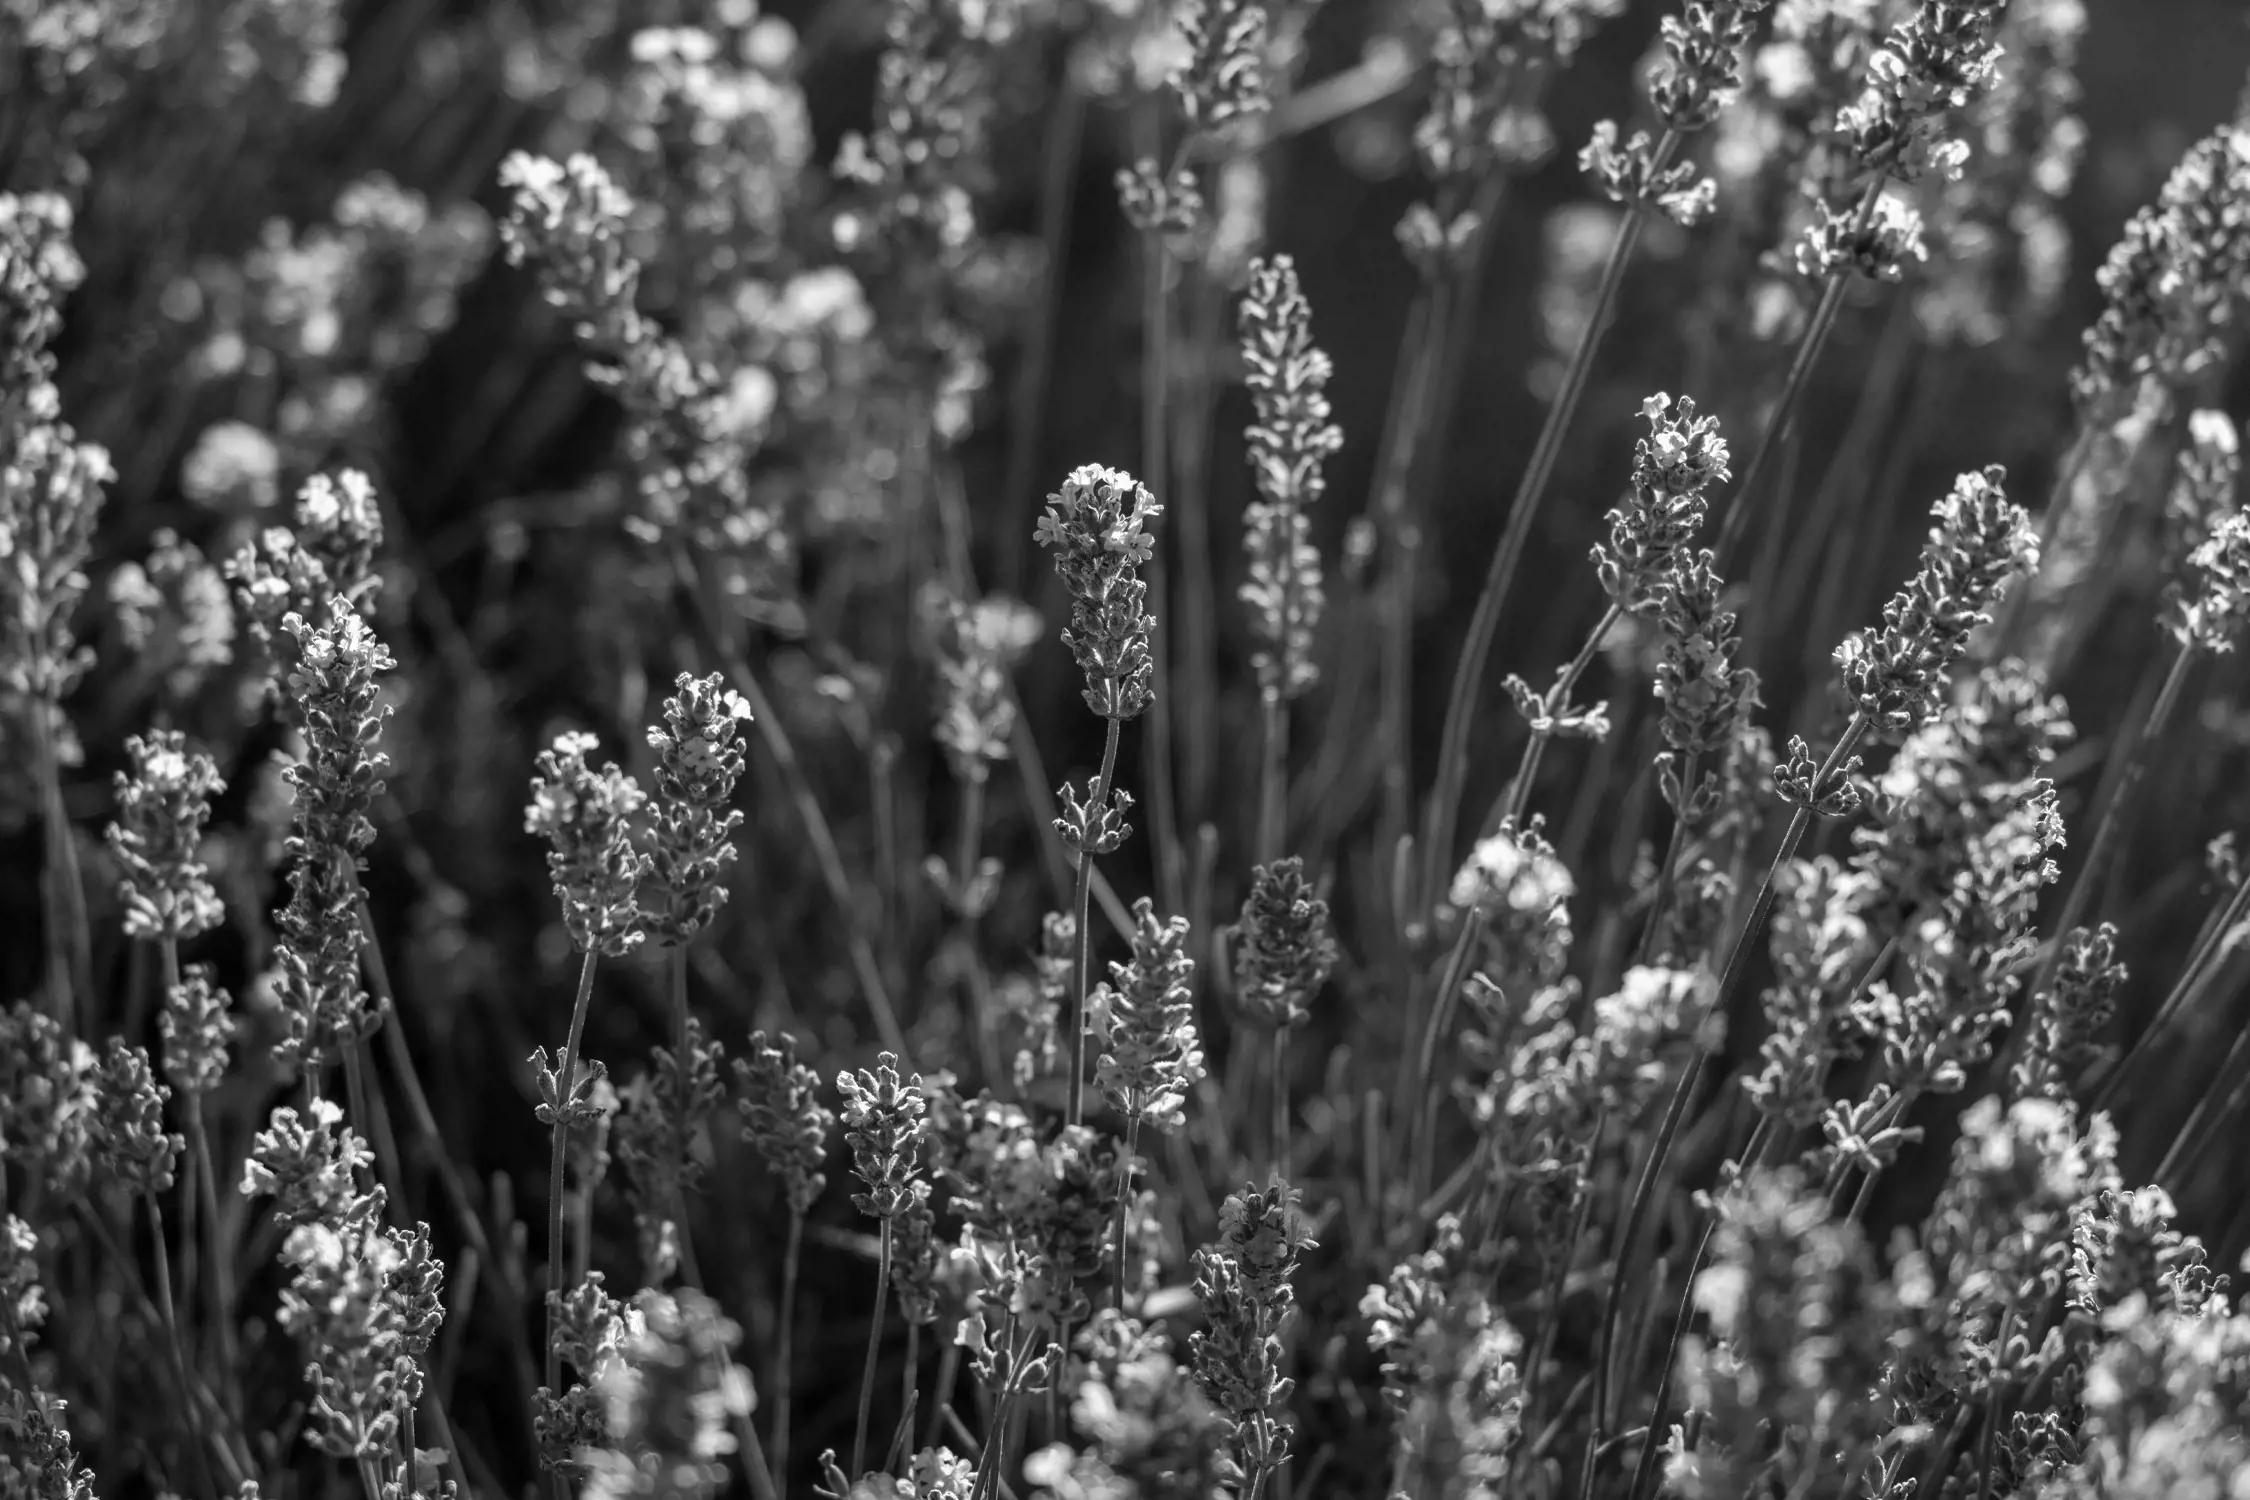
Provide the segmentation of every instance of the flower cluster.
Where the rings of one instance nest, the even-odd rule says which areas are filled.
[[[1143,528],[1162,512],[1147,490],[1125,472],[1088,465],[1072,471],[1059,492],[1050,496],[1035,531],[1038,543],[1055,551],[1055,567],[1072,597],[1072,621],[1062,635],[1086,677],[1084,698],[1094,713],[1116,721],[1137,717],[1150,703],[1154,670],[1149,641],[1156,620],[1145,612],[1146,587],[1137,570],[1154,556],[1154,538]]]
[[[1176,24],[1184,57],[1168,79],[1191,129],[1214,132],[1259,117],[1270,107],[1264,70],[1268,13],[1259,0],[1188,0],[1178,11]]]
[[[742,1137],[753,1144],[784,1183],[791,1213],[800,1217],[808,1213],[824,1187],[827,1138],[836,1118],[818,1099],[818,1075],[797,1060],[795,1038],[783,1033],[776,1041],[763,1031],[752,1033],[746,1054],[733,1062],[740,1093],[736,1104],[743,1117]]]
[[[1910,180],[1932,169],[1947,177],[1958,176],[1967,157],[1968,145],[1945,136],[1946,114],[1965,105],[1992,73],[2000,50],[1995,36],[2007,8],[2006,0],[1917,0],[1916,7],[1893,28],[1867,65],[1867,81],[1859,98],[1838,113],[1837,129],[1862,170]]]
[[[884,1052],[873,1071],[839,1072],[836,1085],[844,1100],[843,1115],[857,1173],[865,1189],[852,1200],[863,1213],[878,1219],[891,1219],[905,1209],[911,1192],[910,1185],[919,1175],[922,1144],[928,1129],[927,1101],[919,1074],[900,1079],[897,1056]]]
[[[1970,633],[1984,622],[2010,580],[2037,567],[2037,539],[2023,510],[2009,502],[2002,487],[2005,475],[1997,466],[1960,476],[1951,492],[1932,508],[1933,525],[1915,578],[1885,606],[1881,630],[1851,634],[1835,651],[1847,689],[1870,725],[1880,732],[1903,732],[1932,715],[1952,667],[1967,650]]]
[[[198,853],[212,798],[225,787],[209,755],[188,749],[185,737],[176,731],[157,731],[127,740],[130,769],[116,774],[118,816],[108,829],[108,840],[125,872],[120,884],[127,933],[140,938],[176,941],[192,938],[217,926],[225,913]]]
[[[1230,1194],[1221,1210],[1219,1242],[1195,1251],[1193,1285],[1208,1325],[1190,1339],[1194,1374],[1205,1395],[1234,1425],[1234,1457],[1251,1489],[1287,1459],[1293,1424],[1286,1409],[1295,1382],[1286,1374],[1282,1333],[1295,1303],[1293,1280],[1301,1253],[1312,1246],[1292,1190],[1277,1179],[1264,1189],[1249,1187]]]
[[[1643,402],[1642,413],[1652,431],[1636,444],[1629,499],[1608,513],[1609,537],[1592,550],[1601,584],[1619,608],[1630,613],[1653,613],[1663,609],[1670,594],[1673,576],[1685,561],[1686,548],[1703,523],[1708,508],[1707,489],[1730,478],[1728,448],[1713,417],[1698,417],[1693,399],[1681,397],[1675,412],[1672,398],[1660,393]]]
[[[1234,934],[1234,973],[1236,1000],[1245,1012],[1265,1026],[1283,1028],[1300,1023],[1338,956],[1330,933],[1328,907],[1304,876],[1302,859],[1291,857],[1256,867]]]
[[[709,1500],[727,1479],[726,1461],[737,1449],[732,1423],[748,1414],[754,1401],[749,1372],[731,1360],[741,1332],[708,1296],[689,1288],[671,1294],[649,1289],[634,1298],[633,1315],[613,1358],[596,1360],[595,1385],[605,1408],[607,1442],[583,1455],[588,1471],[585,1494],[595,1500],[618,1500],[655,1493],[690,1500]]]
[[[1184,1102],[1204,1077],[1204,1061],[1193,1013],[1194,960],[1188,954],[1189,923],[1181,916],[1159,923],[1151,901],[1143,897],[1134,904],[1133,960],[1111,965],[1113,985],[1104,986],[1095,1005],[1106,1018],[1105,1048],[1096,1065],[1096,1081],[1107,1099],[1127,1118],[1164,1132],[1182,1128]]]
[[[738,738],[752,711],[740,694],[726,689],[719,673],[699,678],[682,672],[664,706],[664,724],[648,730],[648,743],[656,751],[654,815],[649,835],[649,872],[655,891],[641,914],[646,934],[659,943],[684,943],[709,924],[728,895],[724,881],[736,855],[732,836],[742,822],[741,812],[726,808],[745,763]]]
[[[1325,388],[1332,370],[1328,357],[1311,343],[1311,311],[1289,256],[1253,261],[1250,285],[1240,306],[1241,347],[1256,415],[1247,432],[1248,455],[1260,498],[1245,510],[1245,549],[1249,574],[1241,589],[1257,645],[1253,660],[1263,691],[1284,698],[1299,696],[1317,680],[1310,643],[1324,604],[1320,556],[1311,543],[1305,509],[1326,491],[1321,464],[1342,445],[1342,429],[1332,422]]]
[[[647,799],[635,781],[611,763],[596,772],[586,759],[598,742],[588,733],[563,733],[539,756],[524,831],[544,837],[549,843],[548,867],[573,940],[583,952],[619,957],[637,949],[644,936],[636,897],[649,869],[648,857],[636,847],[635,834]]]
[[[96,1183],[152,1198],[171,1189],[177,1163],[185,1144],[182,1136],[164,1130],[164,1107],[171,1091],[157,1081],[146,1051],[111,1037],[94,1081],[95,1109],[92,1120],[92,1154]]]
[[[964,784],[985,782],[993,764],[1007,759],[1016,721],[1016,707],[1008,675],[1034,645],[1041,628],[1038,614],[1019,602],[996,594],[970,604],[936,589],[924,598],[942,687],[933,735],[945,753],[953,775]],[[968,879],[974,872],[958,871],[955,878]]]

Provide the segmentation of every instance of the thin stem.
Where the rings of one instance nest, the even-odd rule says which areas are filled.
[[[864,1362],[853,1448],[852,1475],[855,1479],[865,1473],[865,1454],[878,1361],[889,1290],[892,1243],[892,1224],[888,1217],[880,1225],[877,1285]]]
[[[1276,1173],[1286,1181],[1290,1176],[1291,1134],[1290,1130],[1291,1104],[1289,1088],[1288,1045],[1289,1026],[1284,1023],[1276,1026],[1270,1041],[1272,1159]]]
[[[1131,1213],[1133,1182],[1137,1165],[1138,1138],[1141,1120],[1140,1111],[1136,1108],[1127,1114],[1124,1148],[1119,1165],[1120,1185],[1113,1229],[1117,1307],[1122,1314],[1130,1311],[1128,1304]]]
[[[786,1492],[788,1485],[788,1462],[791,1440],[795,1314],[804,1222],[802,1213],[790,1212],[783,1263],[775,1349],[770,1379],[773,1394],[771,1428],[772,1481],[776,1489]]]
[[[2036,995],[2048,985],[2060,963],[2066,937],[2082,921],[2099,885],[2105,863],[2114,853],[2143,772],[2148,745],[2162,734],[2178,704],[2189,673],[2201,653],[2193,644],[2183,644],[2178,650],[2149,713],[2131,727],[2123,747],[2115,788],[2102,812],[2085,861],[2076,874],[2056,926],[2056,935],[2027,994]]]
[[[1811,374],[1837,321],[1851,278],[1848,272],[1831,272],[1796,349],[1781,394],[1725,511],[1715,551],[1722,567],[1730,560],[1748,520],[1758,479],[1791,430]],[[1879,174],[1865,189],[1857,207],[1851,234],[1855,241],[1871,223],[1889,179]]]
[[[1665,908],[1690,831],[1687,819],[1676,809],[1665,853],[1657,871],[1641,936],[1636,946],[1635,964],[1648,964],[1661,928]],[[1699,768],[1697,751],[1689,750],[1681,759],[1679,781],[1684,800],[1694,796]]]
[[[548,1208],[549,1299],[545,1363],[546,1387],[556,1400],[562,1396],[560,1357],[555,1325],[565,1288],[566,1255],[564,1237],[565,1184],[568,1134],[571,1127],[566,1118],[558,1118],[551,1127],[552,1138]],[[572,1098],[580,1068],[579,1052],[588,1012],[598,954],[590,949],[584,957],[562,1056],[557,1060],[562,1071],[559,1101],[566,1108]]]
[[[2230,951],[2224,937],[2239,928],[2250,913],[2250,879],[2236,885],[2215,921],[2191,951],[2187,964],[2146,1028],[2133,1040],[2089,1101],[2090,1111],[2106,1109],[2135,1063],[2149,1054],[2157,1038],[2204,992],[2220,960]]]
[[[1413,1075],[1401,1083],[1395,1106],[1408,1111],[1409,1181],[1415,1201],[1424,1198],[1433,1155],[1438,1091],[1434,1087],[1437,1053],[1467,975],[1473,952],[1486,927],[1482,914],[1473,909],[1465,914],[1433,1002],[1429,1023],[1423,1035]]]
[[[1287,770],[1289,722],[1288,705],[1278,690],[1269,686],[1261,693],[1261,716],[1263,729],[1261,771],[1254,862],[1262,866],[1278,858],[1284,838],[1287,809]]]
[[[1068,1090],[1068,1122],[1074,1125],[1082,1121],[1088,1025],[1091,885],[1094,855],[1090,844],[1079,850],[1074,901],[1075,914],[1073,1010],[1071,1020],[1071,1071]],[[1106,809],[1123,721],[1109,718],[1101,767],[1094,784],[1089,804],[1098,814]]]
[[[1151,230],[1143,236],[1142,314],[1144,346],[1141,429],[1143,480],[1162,500],[1169,489],[1168,402],[1171,377],[1167,275],[1169,256],[1160,230]],[[1153,652],[1154,690],[1149,710],[1149,740],[1144,754],[1150,797],[1150,821],[1156,880],[1164,910],[1185,911],[1186,864],[1174,778],[1172,701],[1167,686],[1169,652],[1161,647]],[[1155,548],[1149,567],[1150,614],[1161,623],[1169,619],[1170,580],[1166,547]]]
[[[1639,1240],[1655,1195],[1655,1187],[1670,1143],[1674,1139],[1710,1054],[1700,1046],[1690,1059],[1675,1086],[1656,1137],[1639,1173],[1617,1241],[1618,1273],[1611,1278],[1605,1294],[1598,1343],[1592,1423],[1589,1433],[1589,1454],[1598,1449],[1607,1430],[1617,1419],[1612,1399],[1616,1392],[1615,1354],[1623,1301],[1624,1264]],[[1585,1480],[1590,1485],[1593,1466],[1589,1456]]]
[[[191,1384],[174,1295],[172,1269],[160,1202],[153,1192],[143,1194],[150,1214],[151,1240],[155,1261],[155,1293],[171,1360],[185,1399]],[[215,1497],[222,1494],[213,1473],[206,1444],[200,1434],[190,1440],[199,1474],[207,1491]]]
[[[74,834],[62,790],[60,761],[54,738],[52,718],[61,710],[51,699],[36,696],[29,708],[44,813],[46,866],[43,884],[47,922],[45,943],[53,1016],[67,1026],[73,1024],[74,998],[77,1035],[89,1038],[97,1034],[88,924]]]
[[[1586,329],[1570,361],[1517,490],[1472,616],[1452,681],[1441,737],[1435,785],[1425,828],[1421,885],[1414,898],[1423,909],[1433,903],[1441,873],[1450,864],[1454,826],[1467,768],[1468,740],[1478,692],[1509,589],[1550,481],[1645,222],[1642,213],[1628,212],[1619,225],[1589,313]],[[1668,129],[1655,148],[1654,163],[1660,169],[1679,146],[1679,132]]]
[[[675,1181],[678,1185],[679,1235],[683,1248],[690,1243],[687,1189],[691,1153],[689,1148],[690,1098],[693,1088],[693,1059],[691,1055],[691,1022],[687,982],[687,951],[684,941],[674,945],[668,957],[674,1042],[674,1120],[677,1153]]]

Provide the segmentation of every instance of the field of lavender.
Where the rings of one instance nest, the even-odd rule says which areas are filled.
[[[772,1500],[2250,1500],[2250,510],[2239,424],[2250,417],[2250,25],[2235,0],[794,0],[0,0],[0,1500]]]

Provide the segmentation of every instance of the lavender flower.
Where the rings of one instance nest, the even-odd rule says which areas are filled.
[[[24,1388],[7,1379],[0,1379],[0,1493],[25,1496],[32,1500],[95,1500],[92,1470],[81,1467],[64,1420],[67,1404],[34,1388]]]
[[[234,661],[235,618],[223,575],[193,543],[183,540],[168,528],[160,528],[150,538],[150,550],[144,562],[125,561],[110,577],[107,593],[125,647],[142,656],[145,669],[159,674],[165,694],[175,703],[190,703],[214,672]]]
[[[1961,108],[1991,75],[1999,50],[1995,37],[2008,0],[1918,0],[1914,10],[1894,27],[1867,65],[1867,82],[1858,100],[1838,113],[1837,128],[1860,168],[1908,181],[1933,168],[1946,178],[1959,175],[1969,148],[1944,134],[1946,112]]]
[[[1293,1423],[1286,1409],[1296,1383],[1285,1374],[1285,1350],[1281,1336],[1296,1300],[1292,1282],[1300,1254],[1312,1245],[1291,1189],[1277,1179],[1266,1188],[1246,1188],[1230,1194],[1222,1208],[1219,1242],[1194,1254],[1194,1288],[1208,1325],[1190,1339],[1194,1374],[1206,1397],[1234,1423],[1234,1453],[1249,1485],[1253,1490],[1287,1458]]]
[[[944,751],[953,776],[964,784],[986,782],[992,764],[1005,760],[1016,722],[1015,700],[1008,689],[1008,675],[1037,638],[1040,626],[1037,614],[1015,600],[993,595],[972,604],[935,589],[924,601],[935,645],[942,691],[933,736]],[[968,878],[971,872],[955,872],[959,878]]]
[[[280,1106],[272,1112],[267,1129],[257,1134],[245,1165],[241,1188],[245,1196],[273,1196],[276,1212],[289,1225],[339,1224],[359,1197],[354,1176],[373,1161],[364,1139],[343,1125],[343,1112],[333,1101],[315,1098],[301,1115],[294,1107]]]
[[[1269,106],[1264,68],[1268,17],[1264,6],[1256,0],[1184,0],[1175,21],[1185,57],[1168,78],[1191,130],[1214,131],[1261,116]]]
[[[751,1033],[747,1054],[733,1063],[741,1094],[736,1104],[744,1119],[743,1138],[755,1145],[785,1184],[791,1213],[800,1217],[808,1213],[825,1185],[826,1139],[835,1122],[834,1114],[818,1101],[818,1075],[797,1061],[795,1038],[783,1033],[772,1039],[763,1031]]]
[[[1670,594],[1672,577],[1707,512],[1706,489],[1729,478],[1728,451],[1715,418],[1698,417],[1693,399],[1682,397],[1674,415],[1671,397],[1660,393],[1643,402],[1642,411],[1652,433],[1636,444],[1629,501],[1608,512],[1609,538],[1592,549],[1601,583],[1617,607],[1630,613],[1651,614],[1663,608]]]
[[[1677,560],[1663,589],[1659,619],[1664,641],[1652,689],[1663,708],[1659,729],[1667,748],[1657,757],[1660,790],[1677,815],[1691,826],[1701,824],[1717,808],[1730,749],[1758,703],[1758,677],[1739,663],[1740,641],[1736,614],[1720,607],[1720,588],[1711,551],[1707,551]]]
[[[49,705],[65,697],[91,660],[79,645],[71,621],[88,585],[84,572],[106,485],[115,477],[107,453],[99,445],[75,443],[71,429],[54,418],[51,387],[29,403],[42,416],[12,433],[0,424],[0,687]]]
[[[169,989],[159,1023],[163,1041],[164,1073],[173,1088],[192,1098],[212,1091],[224,1077],[228,1062],[228,1048],[236,1029],[227,992],[214,983],[210,965],[194,964],[184,968],[180,983]]]
[[[1757,15],[1766,9],[1771,0],[1690,0],[1681,14],[1662,18],[1660,37],[1663,55],[1648,82],[1648,97],[1671,142],[1709,127],[1739,92],[1744,50],[1752,39]],[[1641,130],[1625,140],[1615,120],[1599,121],[1578,160],[1607,197],[1629,206],[1653,208],[1683,226],[1691,226],[1711,212],[1717,185],[1689,163],[1659,162],[1659,144]]]
[[[700,678],[682,673],[664,707],[665,725],[648,730],[648,743],[657,752],[655,813],[649,840],[649,865],[655,888],[654,909],[643,909],[643,930],[658,943],[685,943],[711,921],[728,894],[724,882],[736,854],[732,836],[743,820],[740,812],[726,808],[745,763],[737,740],[752,711],[741,695],[725,689],[719,673]]]
[[[126,871],[120,885],[127,934],[140,938],[179,942],[211,930],[223,920],[224,909],[197,854],[212,799],[225,785],[209,755],[187,749],[185,737],[176,731],[157,731],[128,739],[126,747],[131,769],[116,774],[118,817],[108,828],[109,843]]]
[[[2167,626],[2183,646],[2221,654],[2232,651],[2245,626],[2250,624],[2250,512],[2236,511],[2225,516],[2212,527],[2209,537],[2189,555],[2177,605]]]
[[[25,1360],[48,1313],[36,1259],[40,1237],[30,1224],[13,1214],[0,1217],[0,1359]]]
[[[1302,859],[1290,857],[1256,867],[1234,935],[1234,974],[1237,1003],[1251,1016],[1269,1027],[1284,1028],[1303,1022],[1308,1007],[1336,960],[1337,952],[1329,927],[1328,907],[1304,877]]]
[[[753,1399],[749,1373],[731,1360],[741,1332],[706,1295],[689,1288],[672,1295],[648,1289],[634,1299],[635,1324],[616,1359],[602,1362],[596,1381],[607,1408],[608,1446],[588,1455],[589,1476],[584,1493],[592,1500],[622,1500],[626,1497],[654,1496],[669,1500],[708,1500],[727,1479],[726,1459],[737,1450],[731,1422],[749,1413]]]
[[[911,1180],[919,1174],[922,1143],[927,1131],[927,1103],[920,1074],[900,1078],[895,1054],[881,1053],[875,1071],[839,1072],[836,1084],[844,1100],[843,1116],[855,1160],[855,1171],[867,1191],[854,1196],[854,1205],[870,1217],[889,1220],[905,1208]]]
[[[1055,550],[1055,566],[1073,599],[1072,623],[1062,634],[1086,677],[1085,699],[1095,714],[1118,721],[1137,717],[1149,704],[1154,668],[1148,642],[1156,621],[1144,612],[1146,589],[1137,569],[1153,557],[1154,540],[1142,527],[1162,512],[1147,490],[1125,472],[1088,465],[1073,471],[1059,492],[1051,496],[1034,532],[1039,544]]]
[[[372,1214],[343,1223],[315,1222],[297,1225],[283,1245],[282,1260],[292,1271],[292,1284],[282,1293],[279,1322],[297,1338],[308,1360],[313,1441],[334,1457],[377,1463],[381,1472],[391,1472],[413,1461],[404,1450],[400,1414],[418,1404],[423,1385],[423,1364],[444,1312],[441,1297],[443,1266],[429,1252],[427,1225],[411,1231],[379,1228]]]
[[[572,939],[582,951],[616,958],[632,952],[644,938],[635,896],[649,871],[649,859],[635,848],[635,833],[647,799],[635,781],[610,762],[596,773],[586,759],[597,743],[592,735],[564,732],[539,756],[524,830],[548,839],[548,866]]]
[[[1951,669],[1965,652],[1973,629],[1985,623],[2010,579],[2037,567],[2037,540],[2022,509],[2008,502],[2002,487],[2005,473],[1997,466],[1959,477],[1952,491],[1932,509],[1933,525],[1916,577],[1884,607],[1884,624],[1878,632],[1854,632],[1835,651],[1847,689],[1871,725],[1880,731],[1903,732],[1932,715]]]
[[[1106,1049],[1096,1062],[1096,1081],[1107,1099],[1126,1117],[1162,1131],[1177,1130],[1185,1122],[1181,1107],[1204,1075],[1203,1057],[1192,1013],[1194,962],[1187,952],[1189,923],[1180,916],[1159,924],[1151,901],[1143,897],[1135,903],[1132,962],[1111,965],[1113,987],[1105,986]]]
[[[92,1133],[93,1157],[97,1183],[152,1197],[170,1190],[185,1139],[164,1129],[164,1105],[171,1091],[157,1082],[146,1051],[112,1036],[94,1083],[96,1103]]]
[[[1239,317],[1242,352],[1256,417],[1247,433],[1248,455],[1260,496],[1244,512],[1249,576],[1241,588],[1257,647],[1252,659],[1264,692],[1283,698],[1297,697],[1318,679],[1311,657],[1311,638],[1324,604],[1320,556],[1310,542],[1305,507],[1319,500],[1326,489],[1321,464],[1342,445],[1342,429],[1332,422],[1325,390],[1332,368],[1328,357],[1311,343],[1311,313],[1289,256],[1254,261]]]

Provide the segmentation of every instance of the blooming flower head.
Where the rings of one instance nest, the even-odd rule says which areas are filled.
[[[1154,556],[1154,538],[1143,528],[1162,511],[1146,489],[1125,472],[1088,465],[1073,471],[1049,501],[1034,531],[1037,542],[1055,552],[1055,566],[1072,598],[1072,620],[1062,635],[1085,675],[1084,699],[1098,716],[1121,720],[1136,717],[1149,705],[1154,669],[1148,640],[1156,622],[1145,611],[1146,588],[1137,571]]]
[[[634,950],[644,937],[636,897],[650,865],[634,841],[647,799],[635,781],[611,763],[595,771],[586,759],[597,743],[590,734],[565,732],[539,756],[524,831],[545,837],[549,844],[548,866],[573,940],[582,951],[616,958]]]

